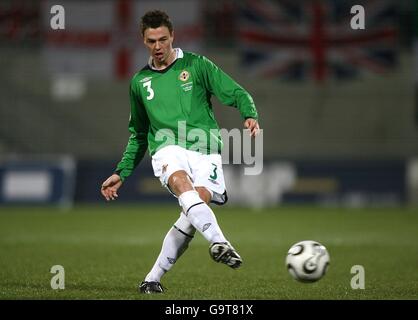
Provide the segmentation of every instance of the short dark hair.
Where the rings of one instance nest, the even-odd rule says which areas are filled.
[[[173,30],[173,26],[168,15],[164,12],[160,10],[153,10],[145,13],[145,15],[141,18],[140,29],[143,37],[146,29],[151,28],[157,28],[162,26],[166,26],[171,34]]]

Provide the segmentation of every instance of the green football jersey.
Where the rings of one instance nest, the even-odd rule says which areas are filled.
[[[206,57],[177,49],[177,59],[169,66],[162,70],[154,70],[148,65],[133,76],[130,85],[130,97],[131,111],[129,125],[130,137],[121,161],[117,165],[116,171],[123,181],[129,176],[144,156],[146,149],[152,155],[161,148],[168,145],[178,145],[190,150],[198,151],[205,154],[220,153],[223,145],[218,125],[215,119],[211,102],[211,95],[216,96],[222,104],[235,107],[238,109],[243,119],[250,118],[258,119],[258,115],[251,95]]]

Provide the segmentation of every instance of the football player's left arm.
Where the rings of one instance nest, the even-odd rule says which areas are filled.
[[[247,118],[244,122],[244,126],[245,128],[250,130],[250,136],[253,137],[257,136],[259,134],[260,130],[260,128],[257,120],[252,118]]]
[[[251,136],[256,136],[259,131],[258,114],[252,97],[247,91],[227,74],[208,59],[205,57],[201,57],[200,66],[202,79],[207,89],[218,98],[221,103],[229,106],[236,107],[244,120],[244,127],[250,130]]]

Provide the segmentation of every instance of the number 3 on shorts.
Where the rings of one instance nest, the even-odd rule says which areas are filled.
[[[148,95],[146,98],[148,99],[146,100],[150,100],[153,99],[154,95],[154,92],[152,88],[151,87],[151,80],[148,81],[143,83],[143,87],[145,87],[147,91]]]
[[[210,179],[215,180],[217,179],[217,171],[216,173],[217,169],[217,165],[213,163],[212,162],[213,167],[214,165],[213,172],[209,177]]]

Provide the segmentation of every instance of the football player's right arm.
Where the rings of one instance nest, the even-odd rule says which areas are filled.
[[[134,85],[134,81],[132,81],[130,88],[130,102],[131,110],[129,122],[129,132],[131,133],[125,151],[121,160],[116,167],[115,173],[108,178],[102,185],[101,190],[102,195],[108,200],[115,200],[117,197],[117,191],[125,179],[130,176],[136,167],[143,158],[148,147],[147,137],[149,126],[149,120],[144,107]]]
[[[118,174],[114,174],[104,181],[101,187],[101,192],[107,201],[111,200],[115,200],[118,196],[117,192],[121,185],[122,185],[122,181],[119,175]]]

